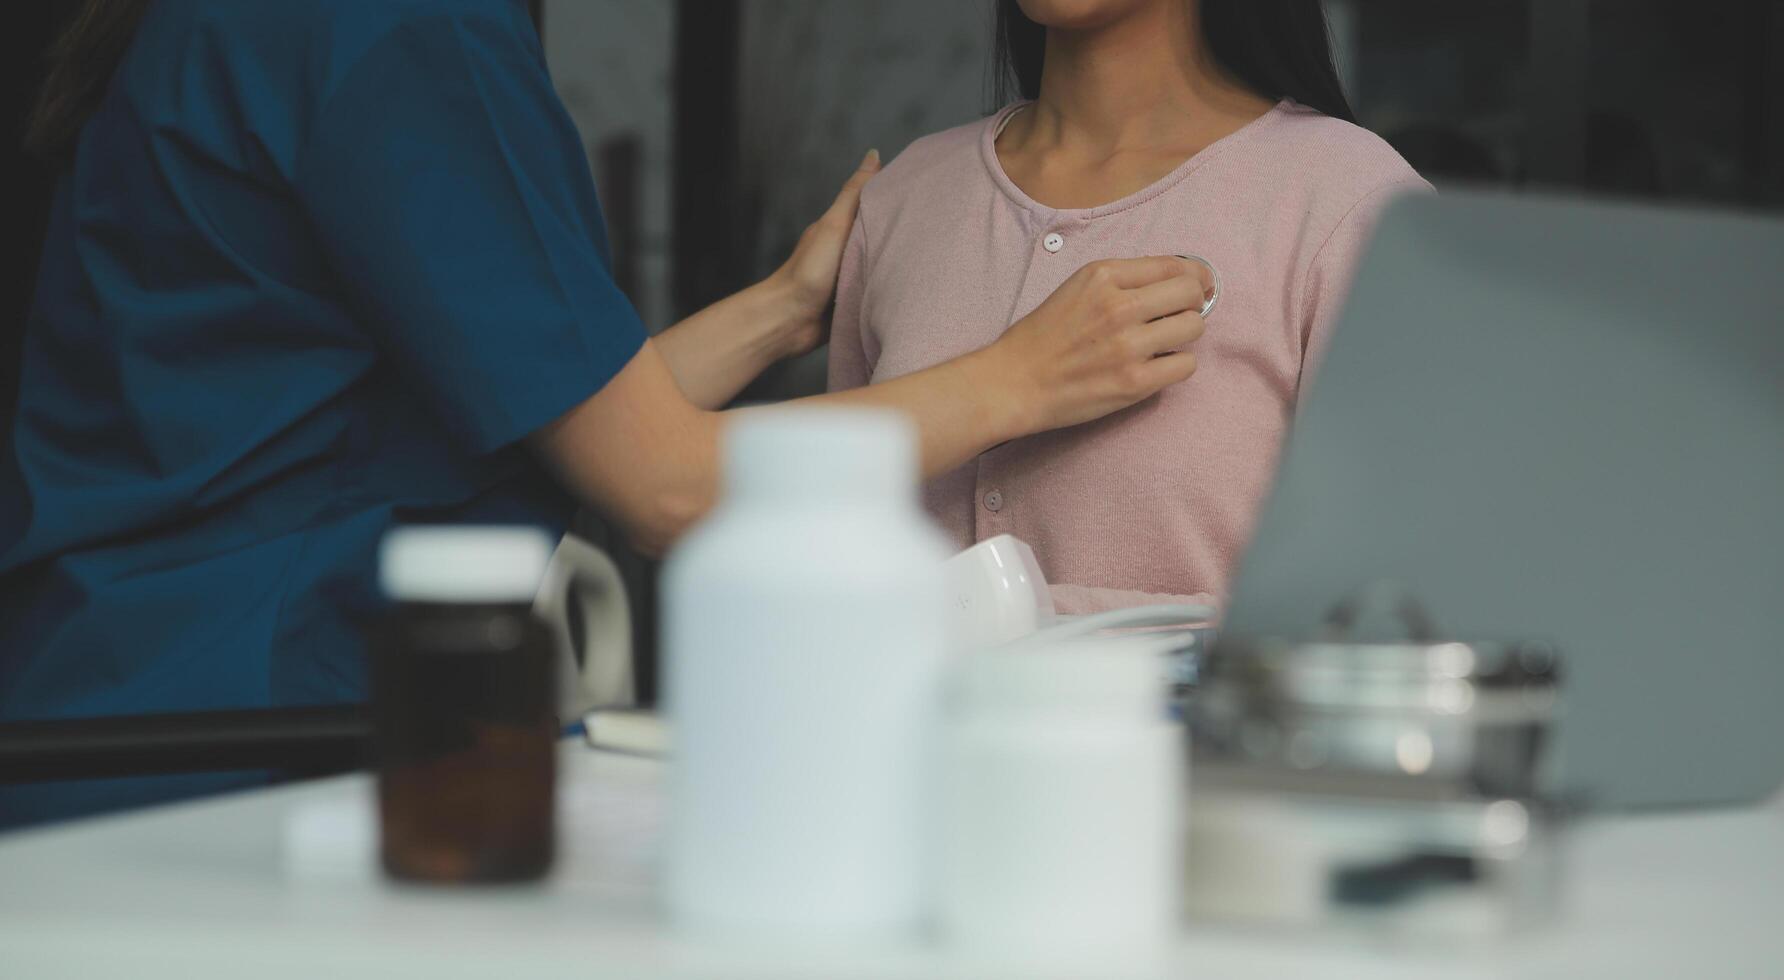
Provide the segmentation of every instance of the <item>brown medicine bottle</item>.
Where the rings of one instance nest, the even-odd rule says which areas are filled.
[[[380,579],[394,607],[372,646],[372,682],[382,865],[397,879],[442,883],[520,882],[540,878],[549,870],[554,854],[558,668],[552,633],[530,612],[533,595],[544,575],[554,542],[540,530],[508,527],[409,527],[392,531],[382,544]]]

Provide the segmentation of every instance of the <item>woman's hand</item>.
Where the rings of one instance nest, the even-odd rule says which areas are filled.
[[[1204,265],[1172,257],[1094,261],[1079,269],[1034,311],[1011,327],[997,342],[980,352],[997,384],[1007,386],[1016,404],[1027,409],[1019,425],[1025,434],[1065,427],[1098,418],[1136,403],[1169,386],[1189,378],[1197,368],[1194,355],[1182,349],[1199,338],[1204,330],[1200,309],[1213,284]]]
[[[1196,359],[1182,348],[1202,335],[1203,325],[1199,310],[1212,284],[1203,265],[1171,256],[1094,262],[1075,273],[1044,302],[988,347],[921,371],[858,388],[805,400],[806,404],[853,405],[899,410],[912,419],[921,435],[922,471],[926,479],[948,472],[990,448],[1013,439],[1088,421],[1127,407],[1193,374]]]
[[[802,354],[821,346],[827,335],[826,313],[833,297],[844,249],[852,229],[864,185],[881,168],[877,150],[869,150],[827,211],[804,230],[791,256],[765,282],[781,296],[788,309],[786,347],[788,355]]]

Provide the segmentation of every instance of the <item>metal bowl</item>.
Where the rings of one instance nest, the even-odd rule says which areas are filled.
[[[1356,793],[1534,797],[1553,775],[1543,768],[1559,711],[1560,669],[1553,649],[1542,643],[1436,642],[1398,643],[1292,642],[1276,639],[1227,638],[1201,664],[1198,688],[1189,712],[1195,758],[1199,764],[1243,767],[1282,786],[1331,791],[1333,780],[1350,780]]]

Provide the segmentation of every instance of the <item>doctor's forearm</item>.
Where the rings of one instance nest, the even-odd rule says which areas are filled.
[[[711,506],[718,488],[720,414],[698,409],[685,397],[655,341],[648,341],[629,364],[592,397],[534,435],[531,441],[567,488],[583,502],[619,525],[640,550],[652,554],[660,553]]]
[[[911,419],[918,433],[922,474],[926,480],[954,469],[1000,443],[1035,432],[1034,410],[1007,382],[1010,376],[997,362],[997,352],[986,349],[907,376],[859,388],[798,400],[793,405],[855,406],[895,410]]]
[[[766,368],[784,358],[810,349],[818,343],[821,327],[816,318],[801,315],[783,279],[770,277],[698,312],[662,332],[653,340],[686,398],[700,409],[713,410],[723,407]]]
[[[568,489],[626,529],[629,537],[646,552],[661,552],[710,507],[718,494],[721,431],[728,414],[701,410],[687,400],[654,339],[597,394],[536,434],[532,441]],[[795,403],[896,409],[912,419],[920,435],[923,474],[930,477],[960,465],[989,447],[1032,431],[1036,416],[1012,378],[1017,377],[995,347],[870,388],[808,398]]]

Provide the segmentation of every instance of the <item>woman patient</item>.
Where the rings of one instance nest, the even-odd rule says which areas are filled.
[[[1396,193],[1429,187],[1386,143],[1358,126],[1336,78],[1320,0],[1000,0],[997,43],[1005,74],[1021,98],[984,120],[917,140],[868,185],[844,260],[830,345],[830,387],[837,390],[898,377],[985,346],[1089,261],[1154,254],[1196,254],[1219,270],[1220,296],[1194,349],[1197,373],[1151,400],[1100,421],[1005,444],[924,487],[925,504],[960,547],[1006,532],[1032,543],[1063,613],[1166,602],[1220,601],[1270,480],[1304,378],[1317,360],[1372,223]]]

